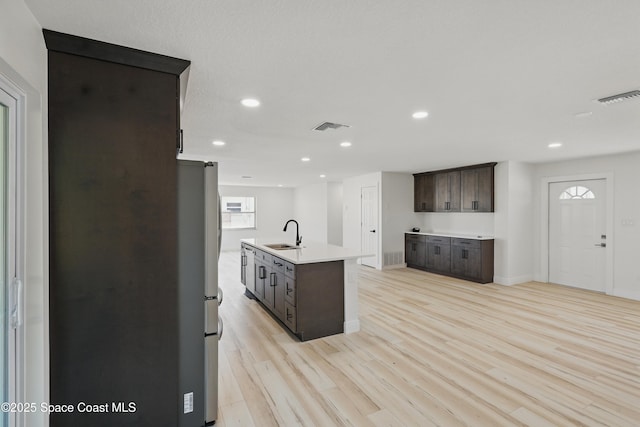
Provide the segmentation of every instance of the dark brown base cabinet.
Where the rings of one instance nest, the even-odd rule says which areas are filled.
[[[427,249],[426,236],[418,235],[413,235],[407,234],[405,241],[405,249],[406,263],[421,268],[427,266],[427,260],[426,251]]]
[[[246,251],[250,249],[255,252],[254,274],[245,273],[241,274],[245,282],[247,296],[255,299],[298,338],[302,341],[310,340],[343,332],[344,324],[344,261],[335,261],[305,264],[293,264],[243,242],[243,249]],[[255,284],[250,282],[253,277]],[[255,293],[249,290],[255,288]]]
[[[486,240],[455,238],[444,236],[409,234],[408,232],[405,236],[405,261],[408,267],[464,279],[480,283],[493,283],[494,244],[494,240]],[[423,245],[427,248],[425,253],[416,249]]]
[[[446,273],[450,270],[451,262],[451,246],[449,237],[433,236],[426,236],[427,242],[427,255],[426,266],[429,270]]]

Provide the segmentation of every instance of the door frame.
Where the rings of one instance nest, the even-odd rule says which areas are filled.
[[[605,221],[607,250],[605,256],[605,293],[609,295],[613,294],[614,286],[614,272],[613,268],[614,254],[614,247],[615,237],[613,232],[614,228],[614,173],[592,173],[587,174],[547,177],[542,178],[541,183],[541,209],[540,213],[541,223],[540,269],[542,282],[549,282],[549,218],[550,214],[549,201],[549,187],[551,183],[604,179],[607,195],[605,207]]]
[[[19,301],[20,318],[21,324],[16,328],[9,327],[7,355],[10,368],[8,382],[9,401],[18,402],[25,402],[25,355],[24,351],[25,339],[25,297],[26,291],[24,286],[25,270],[25,255],[24,251],[25,237],[24,221],[25,215],[25,180],[24,173],[25,169],[26,123],[26,103],[27,95],[5,75],[0,72],[0,89],[9,95],[15,102],[14,120],[15,127],[14,132],[10,137],[6,148],[7,172],[6,180],[7,190],[7,207],[9,207],[6,218],[9,232],[13,229],[14,235],[7,234],[7,249],[13,249],[8,251],[7,266],[7,272],[10,282],[8,286],[13,287],[13,278],[17,278],[22,282]],[[24,426],[24,413],[9,413],[8,426]],[[10,299],[14,296],[8,291],[7,295]]]

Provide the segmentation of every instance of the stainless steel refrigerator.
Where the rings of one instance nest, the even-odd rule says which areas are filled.
[[[178,294],[180,347],[179,354],[179,389],[182,396],[179,427],[193,427],[214,424],[217,418],[218,396],[218,341],[222,335],[222,323],[218,315],[218,307],[222,300],[222,294],[218,287],[218,265],[221,237],[220,203],[218,193],[218,164],[179,160],[178,165],[178,251],[179,255],[178,276],[180,281]]]

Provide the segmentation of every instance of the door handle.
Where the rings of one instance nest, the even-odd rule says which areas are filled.
[[[370,232],[374,233],[377,231],[374,229],[372,230],[370,230]]]
[[[9,315],[11,328],[16,329],[22,325],[23,321],[22,301],[23,297],[23,285],[21,280],[17,278],[14,278],[11,284],[10,291],[10,313]]]
[[[606,243],[598,243],[600,244],[596,244],[593,246],[600,247],[606,247]]]

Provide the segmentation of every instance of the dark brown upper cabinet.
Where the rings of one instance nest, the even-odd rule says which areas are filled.
[[[433,212],[434,206],[434,174],[416,174],[414,177],[414,212]]]
[[[414,212],[494,212],[494,169],[496,162],[476,165],[414,174]]]
[[[435,176],[435,212],[460,212],[460,191],[460,171],[452,171],[448,172],[438,173]]]
[[[462,212],[494,212],[494,166],[489,166],[472,169],[468,169],[461,171],[461,190]]]

